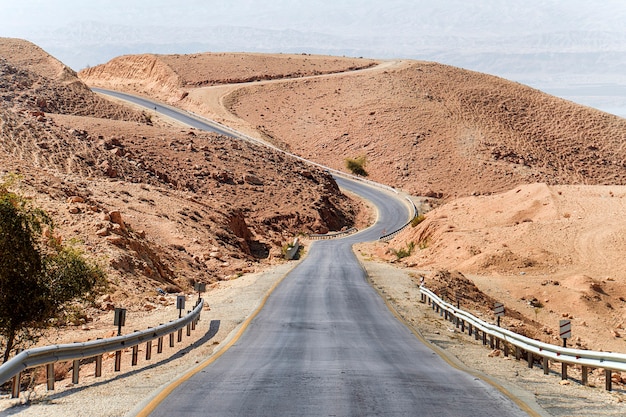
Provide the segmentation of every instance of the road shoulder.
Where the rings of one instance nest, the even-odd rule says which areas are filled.
[[[585,387],[572,380],[568,385],[562,385],[560,375],[552,372],[545,377],[541,369],[529,369],[525,361],[517,361],[511,357],[496,356],[494,351],[455,329],[454,325],[446,321],[420,301],[419,284],[418,276],[422,271],[399,268],[390,264],[376,261],[357,251],[356,255],[367,272],[370,283],[386,302],[392,312],[408,326],[435,351],[451,364],[491,383],[502,387],[501,391],[509,393],[527,406],[527,410],[535,415],[560,417],[571,416],[601,417],[626,415],[626,392],[606,392],[600,387]]]

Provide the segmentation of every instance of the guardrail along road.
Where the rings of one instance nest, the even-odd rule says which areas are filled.
[[[452,367],[416,338],[414,334],[390,312],[382,299],[368,283],[363,269],[350,248],[358,241],[371,241],[404,225],[408,219],[410,210],[405,202],[388,192],[350,180],[337,178],[339,185],[361,195],[374,203],[378,209],[378,221],[376,226],[342,239],[317,241],[307,248],[307,256],[283,281],[272,294],[264,307],[233,346],[212,363],[182,382],[167,396],[161,395],[140,411],[138,415],[163,416],[375,416],[518,416],[527,415],[517,404],[486,382]]]

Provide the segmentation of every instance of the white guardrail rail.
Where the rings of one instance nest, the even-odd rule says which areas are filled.
[[[463,331],[467,328],[470,337],[473,333],[477,340],[482,333],[483,344],[487,343],[488,336],[491,347],[499,347],[501,343],[507,357],[510,344],[515,350],[515,355],[518,360],[522,355],[527,359],[529,368],[534,366],[535,359],[540,359],[545,374],[549,374],[548,360],[561,363],[562,379],[567,379],[567,365],[577,365],[581,367],[582,376],[581,381],[583,385],[587,385],[587,377],[589,368],[605,369],[606,389],[611,390],[611,371],[626,372],[626,354],[609,352],[603,352],[563,347],[538,341],[486,322],[444,301],[424,286],[420,286],[420,292],[422,296],[422,302],[426,302],[452,322]]]
[[[116,371],[119,371],[119,361],[122,349],[133,348],[133,365],[136,364],[137,347],[142,343],[149,343],[150,347],[146,349],[147,359],[152,346],[151,341],[159,339],[158,350],[159,354],[162,347],[163,337],[170,335],[170,346],[172,345],[174,333],[178,331],[179,335],[178,339],[180,343],[183,328],[187,327],[187,336],[199,319],[205,301],[201,299],[194,309],[184,317],[156,327],[126,335],[78,343],[63,344],[34,348],[23,351],[0,366],[0,385],[13,379],[12,397],[19,397],[20,374],[28,369],[47,364],[47,381],[49,390],[54,389],[54,370],[53,366],[55,362],[74,361],[73,382],[78,384],[78,376],[79,360],[92,358],[96,359],[96,377],[101,376],[102,355],[111,352],[116,352]]]
[[[409,203],[412,208],[412,214],[411,218],[408,222],[398,229],[388,234],[382,236],[378,239],[381,241],[387,242],[396,236],[402,231],[405,229],[412,223],[413,219],[419,215],[418,210],[414,203],[409,197],[405,197],[406,199]]]

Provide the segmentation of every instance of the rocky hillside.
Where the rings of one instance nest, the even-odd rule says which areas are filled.
[[[343,170],[345,158],[365,155],[368,162],[367,170],[372,179],[419,194],[434,194],[449,197],[505,191],[520,183],[543,182],[550,184],[626,184],[626,151],[623,146],[626,136],[626,120],[554,97],[525,86],[492,76],[428,62],[403,62],[378,72],[371,71],[340,78],[322,78],[294,81],[288,85],[266,84],[239,89],[229,97],[230,108],[237,115],[289,147],[293,152]]]
[[[0,38],[0,172],[21,174],[19,190],[52,214],[62,238],[79,242],[83,250],[108,270],[113,294],[101,307],[105,309],[113,303],[122,302],[133,309],[158,304],[156,287],[172,291],[187,290],[194,281],[214,282],[254,271],[280,259],[282,247],[299,233],[337,231],[355,224],[359,206],[340,193],[330,175],[280,153],[213,134],[173,127],[156,118],[110,102],[96,95],[66,67],[34,45],[20,40]]]
[[[365,155],[370,178],[416,194],[451,197],[505,191],[520,183],[577,184],[626,184],[626,155],[622,145],[626,138],[626,120],[554,97],[523,85],[492,76],[434,63],[414,61],[386,61],[373,68],[374,61],[301,56],[220,54],[165,56],[127,56],[81,72],[80,76],[90,84],[155,95],[178,106],[201,113],[323,164],[345,171],[345,159]],[[223,83],[282,78],[286,76],[296,77],[282,82],[257,82],[236,88],[204,87]],[[333,77],[309,77],[314,75],[359,68],[369,68]],[[227,105],[232,115],[218,114],[211,103]]]
[[[370,67],[376,64],[375,60],[348,58],[319,56],[305,54],[299,55],[282,54],[278,55],[233,53],[203,53],[187,55],[156,55],[152,54],[121,56],[112,60],[105,64],[85,69],[80,72],[80,78],[91,86],[121,89],[158,98],[176,104],[187,96],[189,89],[225,84],[242,83],[276,79],[297,78],[315,75],[335,73]]]

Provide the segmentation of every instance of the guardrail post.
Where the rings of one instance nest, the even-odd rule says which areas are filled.
[[[494,349],[495,345],[494,336],[490,335],[489,337],[490,341],[489,340],[490,348],[493,349]]]
[[[157,345],[157,353],[162,353],[163,349],[163,336],[162,336],[158,338]]]
[[[98,355],[95,359],[96,363],[95,364],[95,377],[101,377],[102,373],[102,355]]]
[[[461,332],[464,333],[465,331],[465,322],[462,318],[460,321],[461,325]]]
[[[468,323],[468,335],[471,336],[472,336],[473,331],[473,327],[471,323]]]
[[[612,391],[612,371],[609,369],[605,369],[605,389],[608,391]]]
[[[132,357],[131,364],[132,366],[136,366],[138,362],[138,345],[136,345],[132,347]]]
[[[121,354],[122,354],[121,350],[119,350],[115,352],[115,371],[118,372],[121,370]]]
[[[497,338],[495,340],[495,348],[499,350],[500,348],[500,340],[501,339]]]
[[[178,328],[178,333],[177,342],[179,342],[179,344],[182,340],[182,333],[183,329],[181,327],[179,330]]]
[[[475,340],[479,340],[480,333],[478,328],[476,326],[474,329],[474,334]]]
[[[581,382],[584,386],[588,385],[588,367],[586,366],[582,366],[581,373]]]
[[[517,346],[515,346],[515,356],[516,360],[518,360],[519,361],[521,357],[521,349]]]
[[[152,341],[148,341],[147,343],[146,341],[146,360],[150,360],[151,359],[152,347]]]
[[[55,381],[54,368],[54,363],[50,363],[46,365],[47,383],[47,390],[51,391],[54,390]]]
[[[509,348],[508,343],[504,342],[503,343],[504,356],[507,357],[509,356]]]
[[[79,382],[80,360],[76,359],[73,361],[72,384],[78,384]]]
[[[530,351],[528,351],[527,354],[528,368],[533,368],[534,362],[533,353]]]
[[[544,375],[548,375],[549,373],[549,361],[548,357],[543,357],[543,365],[542,363],[543,371]]]
[[[169,336],[169,343],[170,347],[174,347],[174,333],[170,333]]]
[[[191,334],[191,323],[188,323],[186,327],[186,335],[189,337]]]
[[[566,380],[568,378],[567,373],[567,363],[563,362],[561,364],[561,378],[562,380]]]
[[[487,335],[486,331],[483,330],[482,337],[482,344],[485,345],[487,344]]]
[[[11,398],[19,398],[21,377],[22,373],[20,372],[12,378],[12,383]]]
[[[195,330],[196,328],[196,324],[197,320],[195,319],[191,321],[191,330]]]

